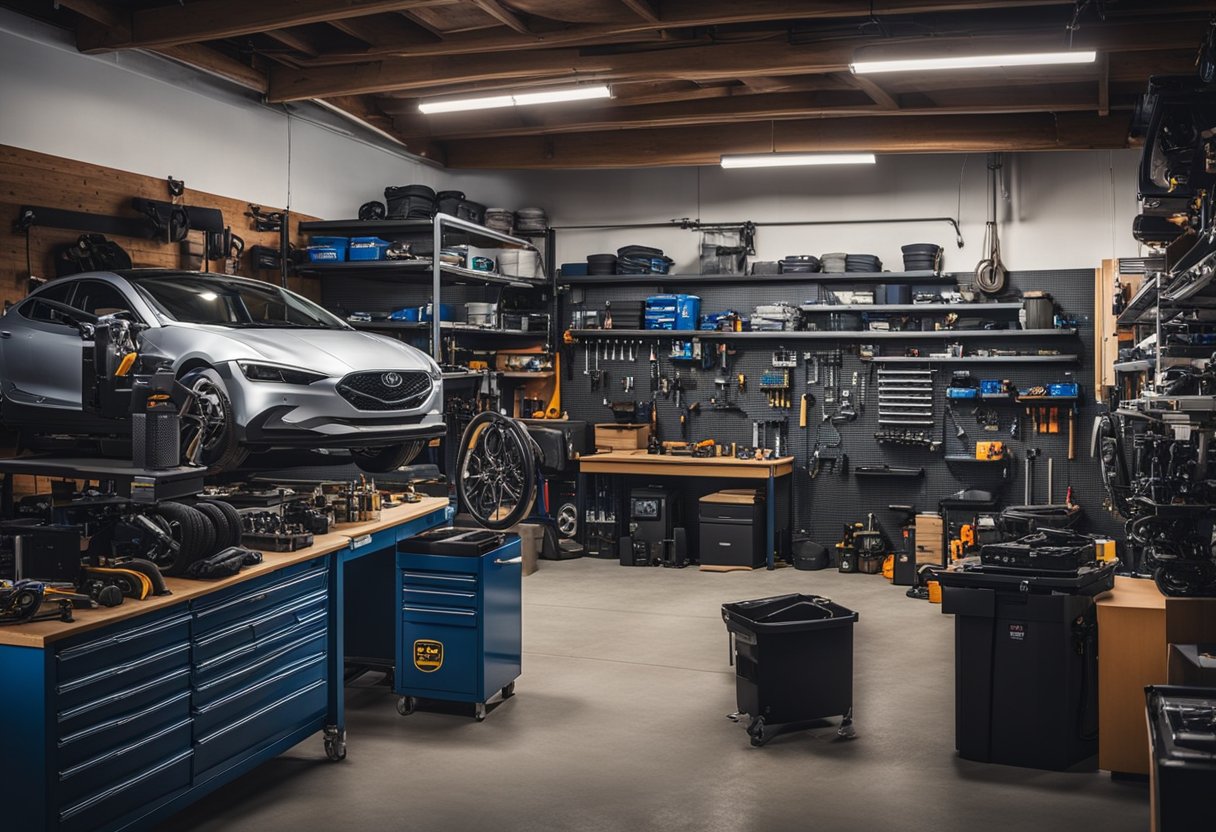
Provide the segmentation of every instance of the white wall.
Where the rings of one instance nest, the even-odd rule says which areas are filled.
[[[0,143],[155,177],[185,178],[188,188],[272,206],[287,205],[289,184],[292,210],[329,219],[352,216],[362,202],[382,197],[384,185],[418,183],[463,189],[488,201],[512,197],[508,176],[455,173],[417,162],[374,134],[311,105],[299,106],[291,119],[280,107],[266,106],[220,82],[167,60],[139,53],[86,56],[74,50],[69,34],[0,8]],[[292,162],[288,165],[288,131]]]
[[[899,268],[901,243],[933,241],[945,246],[948,270],[970,271],[982,256],[986,172],[984,155],[884,156],[873,167],[746,170],[699,168],[533,172],[452,172],[419,163],[382,138],[307,104],[294,117],[170,61],[139,53],[84,56],[75,51],[68,34],[0,9],[0,143],[149,175],[183,177],[191,188],[277,207],[288,203],[297,212],[328,218],[351,217],[362,202],[381,197],[384,185],[416,182],[461,189],[480,202],[512,208],[530,204],[545,206],[556,225],[655,222],[688,216],[706,221],[763,221],[960,215],[966,248],[956,249],[953,230],[944,223],[760,229],[758,258],[775,260],[786,254],[843,251],[877,253],[889,268]],[[1000,212],[1004,261],[1013,269],[1093,267],[1104,258],[1138,253],[1129,231],[1136,209],[1134,171],[1138,150],[1019,154],[1010,158]],[[560,233],[559,263],[634,242],[658,245],[679,261],[679,270],[695,270],[700,235],[672,228]]]
[[[887,268],[900,269],[900,245],[913,242],[934,242],[944,246],[947,270],[970,271],[982,257],[986,203],[986,158],[985,154],[881,156],[873,166],[730,170],[715,167],[536,173],[522,180],[528,195],[520,200],[546,205],[556,225],[664,222],[673,218],[692,217],[706,222],[827,220],[960,215],[965,248],[957,248],[953,228],[943,223],[760,228],[757,237],[758,259],[773,260],[788,254],[820,254],[831,251],[878,254]],[[1011,270],[1094,267],[1104,258],[1137,255],[1138,247],[1129,230],[1136,211],[1135,170],[1138,150],[1008,154],[999,208],[1002,258]],[[677,269],[695,271],[700,235],[675,228],[560,232],[558,261],[569,262],[631,242],[656,245],[677,260]]]

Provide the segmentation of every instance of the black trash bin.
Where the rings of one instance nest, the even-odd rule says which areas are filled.
[[[852,698],[853,628],[859,614],[820,596],[801,594],[787,595],[723,604],[722,615],[732,639],[732,657],[736,670],[737,714],[751,717],[747,730],[753,746],[760,746],[792,724],[839,715],[843,717],[838,733],[843,737],[852,737]]]
[[[956,748],[962,759],[1049,770],[1064,770],[1092,760],[1097,751],[1097,645],[1095,596],[1112,587],[1116,562],[1085,567],[1075,574],[1039,575],[983,566],[969,560],[959,562],[959,568],[938,572],[937,579],[943,587],[942,613],[955,615],[956,688],[955,693]]]

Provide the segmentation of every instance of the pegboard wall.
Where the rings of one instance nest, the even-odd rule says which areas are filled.
[[[788,442],[795,458],[794,491],[794,529],[806,529],[815,539],[828,545],[838,539],[843,522],[865,521],[869,511],[892,537],[898,532],[898,515],[886,507],[892,504],[912,505],[919,511],[937,511],[940,499],[970,487],[997,493],[1003,506],[1024,502],[1024,463],[1026,448],[1039,448],[1033,471],[1035,502],[1047,503],[1048,458],[1054,460],[1054,502],[1062,502],[1068,485],[1084,512],[1083,529],[1121,537],[1121,526],[1102,506],[1104,495],[1098,463],[1089,456],[1089,442],[1093,421],[1101,408],[1092,403],[1093,351],[1094,270],[1018,271],[1009,276],[1012,291],[1047,290],[1060,311],[1078,318],[1076,337],[998,338],[964,342],[969,352],[979,347],[1028,351],[1044,347],[1081,356],[1078,364],[1026,363],[890,364],[891,370],[933,366],[935,432],[944,442],[945,454],[921,448],[878,444],[873,437],[878,427],[877,388],[871,362],[861,362],[855,343],[826,341],[731,341],[728,369],[694,369],[687,361],[674,364],[667,358],[669,340],[647,341],[637,347],[636,360],[600,360],[600,369],[609,371],[607,385],[592,392],[590,377],[583,374],[587,350],[581,343],[575,353],[573,377],[563,378],[562,398],[570,417],[593,423],[614,421],[606,402],[651,399],[649,349],[654,342],[662,374],[670,376],[679,368],[688,401],[706,402],[716,394],[714,378],[744,373],[747,379],[746,393],[740,394],[732,383],[730,399],[747,414],[703,410],[691,418],[690,438],[752,444],[752,420],[788,417]],[[1075,460],[1068,461],[1068,424],[1063,411],[1059,434],[1036,434],[1023,405],[979,403],[997,410],[1000,430],[988,433],[976,421],[974,404],[955,404],[955,413],[970,442],[959,441],[945,411],[945,392],[953,369],[968,369],[975,379],[1007,379],[1020,389],[1064,380],[1081,383],[1083,395],[1075,427]],[[799,429],[799,400],[806,387],[804,353],[842,350],[841,385],[859,393],[862,379],[868,384],[865,408],[855,421],[838,425],[850,471],[843,475],[825,471],[812,480],[806,470],[809,453],[814,446],[814,429]],[[757,304],[784,301],[797,305],[817,298],[814,284],[751,284],[742,277],[740,284],[680,288],[701,298],[702,314],[732,309],[748,316]],[[791,370],[790,410],[770,409],[758,381],[771,366],[772,352],[782,346],[799,353],[799,366]],[[640,301],[659,287],[611,287],[609,277],[604,284],[563,295],[560,326],[569,327],[571,304],[579,300],[589,308],[602,308],[605,302]],[[974,455],[975,440],[1003,440],[1014,455],[1005,478],[999,466],[946,462],[944,455]],[[673,398],[656,398],[660,435],[665,440],[680,440],[679,414]],[[851,471],[859,465],[924,468],[921,478],[857,477]],[[888,356],[916,346],[924,354],[941,347],[942,340],[913,339],[876,341]],[[820,369],[820,383],[810,388],[817,402],[812,425],[822,418],[824,371]],[[1015,414],[1021,421],[1020,439],[1010,438],[1010,423]],[[635,392],[624,393],[621,379],[633,375]]]

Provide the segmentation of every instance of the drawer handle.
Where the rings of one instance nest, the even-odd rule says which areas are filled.
[[[470,583],[476,583],[475,576],[457,573],[425,573],[403,570],[401,572],[402,577],[407,577],[426,580],[451,581]]]
[[[468,592],[451,591],[415,588],[407,586],[403,588],[403,592],[414,594],[424,594],[444,596],[466,599],[471,599],[476,598],[476,593]]]
[[[518,556],[510,559],[503,559],[497,558],[492,562],[496,565],[509,565],[522,564],[523,560],[522,556]]]
[[[425,607],[419,607],[407,605],[403,605],[402,610],[413,612],[430,613],[444,615],[457,615],[471,617],[476,615],[475,611],[452,609],[444,609]]]
[[[350,546],[352,550],[360,548],[371,543],[373,539],[372,535],[369,534],[354,538],[351,539]]]

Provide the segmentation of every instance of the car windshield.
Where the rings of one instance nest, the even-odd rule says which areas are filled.
[[[350,329],[344,322],[305,298],[268,283],[243,280],[229,280],[185,274],[137,278],[133,282],[163,316],[178,322],[239,327]]]

